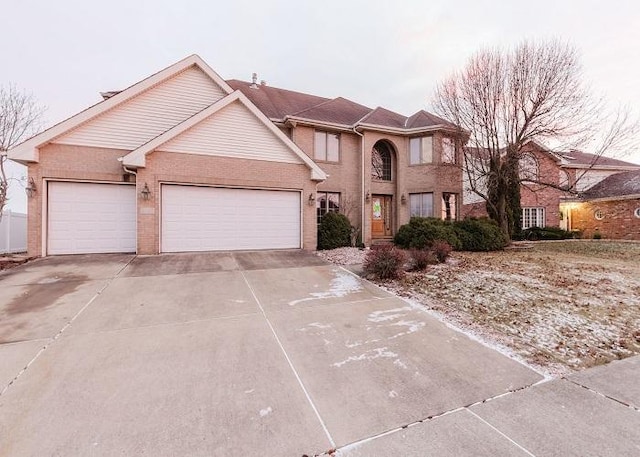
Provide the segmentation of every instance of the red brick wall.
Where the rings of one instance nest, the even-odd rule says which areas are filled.
[[[572,229],[582,231],[582,237],[588,239],[593,238],[594,233],[600,233],[603,238],[615,239],[640,240],[640,218],[634,217],[634,211],[640,207],[640,198],[609,201],[593,201],[576,204],[571,210],[571,215]],[[601,220],[597,220],[594,215],[597,210],[602,211],[604,218]]]

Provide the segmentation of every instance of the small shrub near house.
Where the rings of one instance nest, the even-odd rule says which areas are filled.
[[[432,249],[410,249],[411,269],[415,271],[421,271],[425,270],[428,266],[433,265],[438,263],[438,259]]]
[[[365,259],[363,267],[364,273],[368,276],[372,276],[377,279],[398,279],[404,275],[404,265],[407,259],[406,254],[403,250],[397,248],[391,245],[384,245],[370,250]]]
[[[450,223],[436,218],[427,218],[413,217],[408,224],[401,226],[394,238],[394,244],[405,249],[421,249],[430,248],[436,240],[441,240],[447,241],[454,249],[459,249],[461,244],[453,227]]]
[[[334,212],[330,212],[322,216],[318,229],[318,249],[321,250],[333,249],[351,245],[352,227],[349,220],[344,214]]]
[[[520,239],[525,240],[537,241],[538,240],[560,240],[577,238],[579,237],[579,233],[564,230],[558,227],[533,227],[522,230]]]
[[[470,218],[454,222],[453,226],[461,245],[459,250],[468,251],[493,251],[503,249],[507,244],[507,240],[496,222],[487,218]]]
[[[438,262],[443,263],[446,261],[452,251],[452,247],[448,242],[441,240],[437,240],[432,244],[431,250],[434,256]]]

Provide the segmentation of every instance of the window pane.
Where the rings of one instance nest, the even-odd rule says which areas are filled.
[[[419,194],[409,194],[410,204],[410,213],[411,217],[433,217],[433,193],[421,193]]]
[[[442,200],[442,207],[441,218],[445,220],[456,220],[457,216],[457,194],[449,193],[443,193]]]
[[[423,194],[422,195],[422,216],[425,217],[433,217],[433,194],[431,193],[425,193]]]
[[[419,194],[410,194],[409,199],[410,197],[410,215],[411,217],[420,216],[421,204],[421,195]]]
[[[430,137],[422,137],[422,158],[421,163],[432,163],[433,153],[433,137],[429,136]]]
[[[420,138],[410,138],[410,164],[412,165],[419,164],[421,159],[420,148],[421,143]]]
[[[327,193],[327,211],[338,212],[340,207],[340,193]]]
[[[327,153],[326,160],[330,161],[339,162],[339,135],[337,134],[327,133]]]
[[[326,152],[327,146],[326,141],[327,143],[327,136],[325,132],[315,132],[315,144],[314,155],[315,159],[320,160],[326,160],[327,156]]]
[[[443,138],[442,143],[442,162],[445,163],[453,164],[456,162],[455,151],[455,144],[453,140],[449,138]]]

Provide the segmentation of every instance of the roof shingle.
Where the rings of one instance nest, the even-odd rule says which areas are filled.
[[[640,194],[640,170],[632,171],[613,174],[587,190],[581,195],[585,199],[589,199],[613,197],[619,197]]]

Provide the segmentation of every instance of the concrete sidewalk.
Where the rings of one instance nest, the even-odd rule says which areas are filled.
[[[623,380],[637,378],[639,368],[633,359],[567,380],[540,383],[541,375],[453,330],[421,310],[333,265],[299,251],[187,254],[145,257],[123,256],[77,256],[40,259],[0,277],[0,392],[0,437],[0,455],[262,455],[318,455],[337,447],[341,455],[624,455],[640,446],[640,412],[619,402],[638,406],[638,391],[630,384],[609,388],[611,375]],[[581,432],[568,432],[575,423]]]

